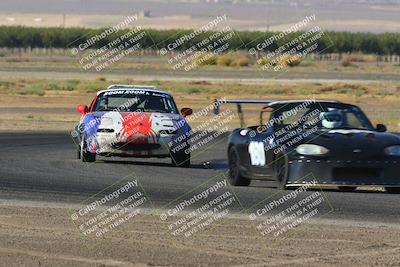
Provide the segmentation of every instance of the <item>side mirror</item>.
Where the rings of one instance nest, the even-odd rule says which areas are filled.
[[[189,116],[190,115],[194,112],[193,111],[191,108],[182,108],[181,111],[182,116],[185,117]]]
[[[386,132],[387,131],[387,127],[383,124],[377,124],[376,129],[378,132]]]
[[[83,114],[81,115],[85,115],[88,111],[88,107],[86,105],[82,104],[81,104],[77,106],[76,110],[77,112]]]

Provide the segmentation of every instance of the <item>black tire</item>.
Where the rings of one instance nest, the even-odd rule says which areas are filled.
[[[356,186],[338,186],[338,189],[342,191],[351,192],[355,191],[357,188]]]
[[[96,160],[96,154],[94,153],[87,152],[86,145],[86,138],[84,137],[82,137],[80,152],[80,158],[82,162],[95,162]]]
[[[385,187],[385,189],[388,193],[395,194],[400,194],[400,187]]]
[[[81,151],[79,148],[77,151],[77,159],[81,159]]]
[[[234,186],[246,186],[250,185],[251,181],[251,180],[244,177],[240,174],[240,163],[239,156],[235,148],[231,147],[229,150],[228,155],[229,172],[228,179],[230,184]]]
[[[181,167],[186,168],[190,167],[191,163],[191,158],[190,154],[186,154],[182,152],[182,153],[171,154],[171,162],[172,166],[177,167]]]
[[[288,158],[287,155],[278,155],[274,163],[274,175],[277,186],[278,189],[283,190],[287,189],[286,185],[287,185],[289,174]]]

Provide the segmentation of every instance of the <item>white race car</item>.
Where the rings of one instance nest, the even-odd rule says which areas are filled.
[[[89,107],[85,105],[78,105],[77,111],[83,115],[72,134],[78,145],[78,158],[85,162],[92,162],[96,160],[96,155],[130,157],[171,157],[173,166],[190,167],[190,148],[187,140],[191,132],[191,128],[184,118],[192,113],[192,109],[184,108],[179,112],[172,96],[156,87],[129,85],[111,85],[107,89],[98,92]]]

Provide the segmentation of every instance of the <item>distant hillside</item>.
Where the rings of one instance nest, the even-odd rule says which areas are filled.
[[[388,32],[398,32],[400,28],[400,1],[395,0],[256,0],[150,0],[16,0],[0,0],[0,25],[13,26],[17,25],[38,26],[55,26],[102,27],[111,25],[119,20],[124,16],[135,13],[143,15],[144,26],[161,29],[170,28],[190,28],[203,23],[216,14],[227,14],[230,19],[232,27],[241,30],[277,30],[306,16],[315,13],[317,17],[317,22],[322,29],[339,31]]]

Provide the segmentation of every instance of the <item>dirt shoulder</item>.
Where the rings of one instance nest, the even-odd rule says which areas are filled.
[[[235,265],[254,266],[372,266],[380,265],[395,266],[400,262],[400,229],[389,227],[353,226],[305,223],[279,237],[261,236],[257,230],[255,222],[234,218],[222,219],[206,230],[189,239],[177,240],[165,231],[166,223],[160,220],[159,216],[148,214],[139,215],[116,230],[100,238],[90,239],[83,236],[75,227],[69,216],[69,208],[27,207],[2,204],[0,208],[0,257],[2,266],[152,266],[231,266]]]

